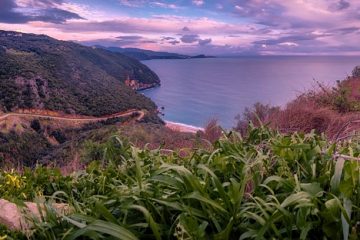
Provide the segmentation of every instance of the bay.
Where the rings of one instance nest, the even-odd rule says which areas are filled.
[[[216,118],[224,128],[230,128],[236,125],[235,116],[242,113],[246,107],[250,107],[257,102],[279,106],[283,106],[299,94],[316,86],[316,81],[329,85],[334,85],[337,80],[341,80],[347,77],[355,66],[360,64],[360,57],[348,56],[258,56],[254,57],[218,58],[175,60],[166,59],[143,61],[143,63],[157,73],[161,80],[161,87],[147,90],[142,93],[151,98],[159,107],[164,107],[164,119],[169,121],[176,122],[202,127],[211,119]]]

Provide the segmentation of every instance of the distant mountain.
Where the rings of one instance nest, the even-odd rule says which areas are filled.
[[[16,32],[0,31],[0,111],[8,112],[21,108],[34,108],[65,111],[63,112],[97,116],[114,113],[132,108],[139,108],[152,110],[156,109],[156,105],[149,99],[141,94],[138,94],[123,83],[127,80],[135,80],[138,84],[146,86],[155,86],[160,84],[159,77],[146,66],[134,59],[116,52],[112,52],[99,48],[83,46],[72,42],[60,41],[44,35],[27,34]]]
[[[201,58],[208,58],[213,56],[200,55],[194,56],[185,55],[174,53],[164,52],[160,52],[135,48],[128,48],[110,47],[106,47],[98,45],[94,47],[105,49],[114,52],[120,53],[127,56],[140,60],[162,59],[180,59]]]
[[[191,58],[217,58],[214,56],[209,56],[202,54],[193,56],[189,57]]]

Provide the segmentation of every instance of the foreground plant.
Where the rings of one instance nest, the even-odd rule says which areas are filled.
[[[20,186],[7,190],[1,189],[3,195],[9,198],[25,198],[18,193],[23,193],[30,200],[37,195],[44,195],[50,202],[54,201],[68,203],[74,211],[67,216],[59,214],[50,207],[46,210],[43,221],[34,221],[34,231],[31,237],[37,239],[232,239],[357,239],[360,231],[358,223],[360,219],[359,209],[360,203],[359,187],[360,181],[359,162],[355,161],[360,153],[359,144],[355,139],[335,145],[326,141],[324,137],[313,133],[284,135],[262,126],[250,129],[248,136],[243,138],[235,133],[229,133],[214,144],[213,151],[200,149],[195,151],[191,157],[181,158],[176,151],[163,154],[161,150],[140,150],[115,137],[96,149],[95,155],[86,155],[93,160],[86,170],[75,173],[68,177],[61,176],[56,170],[39,168],[34,171],[23,174]],[[7,181],[3,172],[0,176],[0,183]]]

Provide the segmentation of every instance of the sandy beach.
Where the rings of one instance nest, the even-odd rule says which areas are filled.
[[[175,131],[184,132],[195,133],[199,131],[204,131],[204,129],[199,127],[194,126],[181,123],[173,122],[169,121],[165,121],[167,127]]]

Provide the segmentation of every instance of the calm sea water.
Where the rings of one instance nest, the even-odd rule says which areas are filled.
[[[335,84],[336,80],[340,80],[351,74],[352,70],[356,65],[360,65],[360,57],[243,57],[239,58],[220,58],[177,60],[152,60],[142,62],[158,74],[162,83],[161,87],[144,91],[145,95],[151,98],[160,107],[164,107],[164,119],[196,126],[203,126],[212,118],[217,118],[223,127],[228,128],[235,126],[235,116],[242,113],[246,107],[252,106],[255,102],[283,106],[302,92],[315,86],[315,80],[328,84]]]

